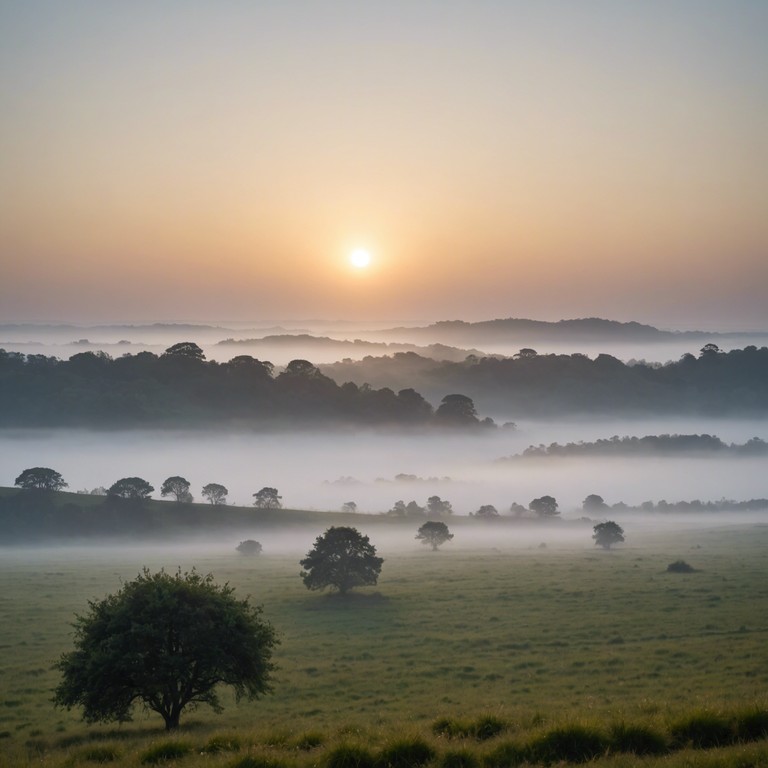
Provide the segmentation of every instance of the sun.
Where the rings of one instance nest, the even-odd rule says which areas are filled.
[[[371,264],[371,255],[368,250],[361,248],[356,248],[349,253],[349,262],[351,266],[357,269],[365,269]]]

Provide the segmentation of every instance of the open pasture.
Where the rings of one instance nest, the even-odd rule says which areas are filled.
[[[439,718],[470,719],[493,714],[520,734],[560,723],[644,723],[664,727],[692,710],[729,710],[748,705],[766,706],[768,682],[768,527],[761,524],[633,535],[623,547],[610,552],[576,544],[518,548],[509,528],[493,547],[462,546],[459,539],[437,552],[378,547],[385,560],[379,585],[342,598],[306,591],[298,575],[300,553],[247,557],[201,546],[183,547],[4,550],[0,564],[0,755],[0,765],[89,765],[83,744],[96,737],[117,745],[118,764],[139,765],[141,751],[165,736],[160,718],[137,711],[134,722],[121,726],[84,726],[77,713],[53,709],[49,699],[58,679],[52,663],[71,646],[71,620],[90,600],[114,591],[146,565],[154,570],[198,567],[261,603],[280,636],[273,694],[257,702],[237,704],[225,695],[222,716],[203,709],[182,715],[181,739],[194,745],[195,753],[215,734],[236,734],[244,749],[284,750],[290,761],[317,765],[320,753],[296,753],[296,743],[307,734],[330,746],[350,738],[366,745],[384,745],[396,735],[414,733],[437,745],[431,726]],[[234,756],[205,754],[178,759],[181,765],[228,765]],[[698,570],[690,574],[666,574],[666,565],[682,557]]]

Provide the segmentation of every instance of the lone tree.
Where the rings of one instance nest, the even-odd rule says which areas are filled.
[[[225,505],[228,493],[228,489],[223,485],[215,483],[209,483],[202,488],[202,496],[207,499],[212,505]]]
[[[25,490],[55,491],[59,491],[68,486],[61,474],[52,469],[44,467],[35,467],[24,470],[15,480],[14,484]]]
[[[582,505],[583,511],[592,513],[606,510],[608,506],[600,495],[594,494],[590,494],[583,500]]]
[[[344,513],[357,513],[357,506],[356,502],[352,501],[348,501],[342,505],[341,510]]]
[[[415,538],[426,545],[430,545],[433,551],[436,551],[440,545],[453,539],[454,535],[450,533],[448,527],[444,522],[436,521],[428,521],[419,528]]]
[[[327,587],[334,588],[343,595],[356,586],[376,585],[384,559],[376,556],[376,550],[367,537],[352,527],[339,526],[330,528],[322,535],[317,538],[313,548],[300,563],[303,569],[300,574],[306,587],[311,590],[321,590]]]
[[[475,516],[484,519],[490,519],[499,517],[499,513],[497,509],[494,505],[483,505],[475,512]]]
[[[282,507],[281,501],[282,497],[279,495],[277,489],[269,487],[265,487],[253,494],[254,500],[253,505],[258,508],[271,509],[278,509]]]
[[[263,548],[260,542],[249,539],[244,541],[243,541],[236,547],[236,551],[243,555],[253,556],[261,553]]]
[[[169,496],[173,496],[176,502],[192,502],[193,498],[190,492],[190,482],[180,476],[173,476],[166,479],[161,486],[160,493],[162,497]]]
[[[529,509],[541,517],[553,517],[559,514],[558,504],[555,498],[548,495],[546,495],[532,500],[529,504]]]
[[[135,702],[163,716],[167,730],[177,729],[183,708],[206,703],[219,713],[222,709],[215,689],[221,684],[233,687],[237,698],[253,699],[270,690],[271,654],[277,641],[273,627],[261,618],[261,607],[236,599],[232,587],[215,585],[211,574],[204,576],[195,571],[171,575],[162,570],[153,574],[146,569],[135,579],[101,601],[90,601],[88,613],[75,617],[75,650],[62,655],[57,665],[64,678],[55,690],[54,701],[57,706],[83,708],[83,719],[89,722],[129,721]]]
[[[107,492],[108,497],[140,502],[148,500],[154,489],[146,480],[138,477],[127,477],[119,480],[110,487]]]
[[[623,534],[623,529],[616,523],[612,521],[596,524],[593,528],[593,535],[592,537],[595,541],[595,545],[600,546],[609,551],[612,544],[621,543],[625,541]]]

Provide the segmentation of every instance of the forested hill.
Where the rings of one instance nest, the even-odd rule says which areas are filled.
[[[190,342],[180,342],[160,356],[146,351],[113,359],[104,353],[82,352],[65,361],[41,355],[25,355],[0,349],[0,426],[198,427],[271,426],[309,427],[334,423],[472,428],[493,425],[489,420],[479,421],[470,399],[457,394],[446,395],[436,410],[414,389],[405,386],[398,392],[347,383],[339,385],[306,360],[294,360],[276,376],[273,365],[242,354],[225,363],[206,361],[201,348]]]
[[[359,362],[344,362],[321,367],[324,372],[338,381],[367,382],[372,386],[397,388],[407,382],[429,398],[437,392],[458,391],[470,396],[481,411],[500,411],[513,417],[562,415],[568,413],[621,415],[661,413],[724,415],[768,414],[768,348],[750,346],[725,353],[708,343],[697,356],[686,354],[678,361],[666,364],[626,364],[614,357],[602,354],[593,359],[582,354],[558,355],[539,355],[532,349],[525,349],[513,358],[469,358],[459,363],[433,361],[410,353],[378,358],[368,357]]]

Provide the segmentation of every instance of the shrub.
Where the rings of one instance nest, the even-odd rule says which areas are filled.
[[[466,723],[450,718],[440,718],[433,723],[432,728],[432,732],[437,736],[445,737],[450,739],[457,738],[467,738],[471,733],[471,726]]]
[[[676,573],[690,573],[695,572],[695,569],[683,560],[679,560],[671,563],[667,566],[667,572]]]
[[[610,746],[612,750],[625,753],[633,753],[637,755],[656,755],[665,753],[668,748],[666,740],[661,734],[646,726],[628,725],[622,723],[612,726],[610,736]]]
[[[203,752],[210,754],[215,754],[225,752],[236,752],[240,750],[241,746],[240,739],[234,735],[219,734],[211,737],[203,748]]]
[[[737,713],[734,719],[734,723],[738,739],[742,741],[756,741],[764,738],[768,738],[768,710],[753,709]]]
[[[435,750],[421,738],[405,738],[393,742],[380,753],[378,764],[387,768],[416,768],[425,764],[432,760],[435,755]]]
[[[736,735],[730,723],[724,718],[714,713],[703,712],[693,714],[674,723],[669,730],[675,747],[682,748],[689,746],[694,748],[705,749],[722,746],[733,743],[736,739]]]
[[[143,764],[155,764],[177,759],[183,757],[192,751],[192,747],[189,743],[180,741],[170,741],[160,743],[148,749],[141,755],[140,762]]]
[[[508,724],[500,719],[492,715],[488,715],[480,718],[471,726],[472,734],[478,741],[484,741],[495,737],[507,729]]]
[[[481,742],[495,737],[508,728],[508,723],[492,715],[486,715],[473,722],[464,722],[449,718],[442,718],[435,721],[432,726],[432,731],[435,735],[451,739],[458,738],[474,738]]]
[[[472,752],[468,750],[458,750],[445,752],[439,761],[440,768],[480,768],[480,762],[477,756]]]
[[[540,762],[549,763],[555,763],[563,761],[577,763],[590,761],[600,755],[606,750],[606,744],[602,735],[596,730],[579,725],[573,725],[555,729],[534,740],[530,745],[530,757]]]
[[[358,746],[342,744],[329,752],[326,756],[326,768],[377,768],[377,762],[372,753],[368,750]]]
[[[100,745],[91,747],[83,751],[81,756],[83,760],[90,762],[101,763],[106,763],[116,761],[120,754],[118,748],[107,745]]]

